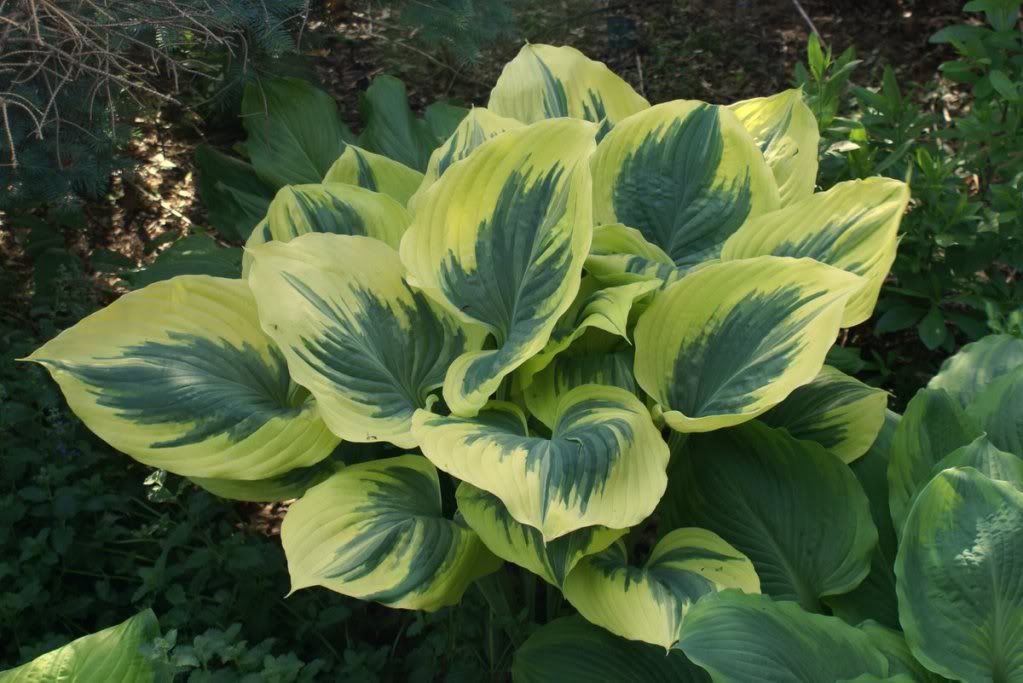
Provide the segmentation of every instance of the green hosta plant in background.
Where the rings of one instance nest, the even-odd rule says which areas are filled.
[[[1019,493],[998,478],[1021,452],[1017,402],[1019,350],[998,337],[952,362],[934,382],[959,391],[963,405],[949,403],[971,451],[939,455],[922,417],[887,414],[885,394],[823,364],[839,330],[868,319],[893,258],[909,190],[898,181],[871,177],[815,193],[817,128],[799,90],[724,106],[681,100],[652,106],[609,70],[572,49],[528,44],[501,74],[486,108],[472,109],[427,157],[383,139],[414,145],[426,123],[364,131],[357,146],[342,136],[303,160],[309,175],[281,185],[247,241],[243,278],[181,276],[131,292],[30,355],[52,373],[74,411],[102,438],[138,461],[187,477],[217,494],[252,502],[294,499],[280,531],[295,591],[315,586],[399,608],[433,610],[456,603],[474,581],[496,602],[494,572],[536,574],[547,584],[549,622],[520,648],[514,674],[523,682],[647,668],[650,678],[810,680],[882,679],[929,670],[968,678],[987,667],[997,681],[1019,675],[1008,630],[1019,611],[1019,581],[979,583],[984,598],[1009,620],[991,626],[989,641],[936,653],[934,644],[974,615],[938,599],[964,547],[993,571],[1010,571],[1020,543],[990,554],[976,535],[1013,533]],[[264,131],[246,146],[297,161],[293,141],[315,134],[297,126],[286,139]],[[978,527],[948,529],[920,509],[949,511],[952,500]],[[579,615],[554,620],[561,594]]]

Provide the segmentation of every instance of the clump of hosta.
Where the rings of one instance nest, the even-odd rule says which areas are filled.
[[[281,529],[295,590],[315,585],[397,607],[430,610],[456,603],[471,582],[509,562],[541,576],[599,630],[570,618],[523,652],[560,652],[544,638],[572,632],[581,652],[619,652],[619,637],[683,651],[722,680],[787,679],[763,662],[790,647],[816,659],[820,680],[889,676],[889,663],[867,634],[819,611],[899,625],[854,597],[870,571],[879,539],[874,509],[853,466],[884,436],[886,395],[823,364],[839,330],[868,320],[893,258],[909,191],[901,181],[871,177],[815,193],[818,135],[815,122],[797,90],[725,106],[685,100],[651,105],[611,71],[570,48],[529,45],[505,68],[485,108],[473,108],[421,173],[350,145],[321,183],[282,188],[248,241],[243,279],[182,276],[127,295],[40,348],[31,359],[48,367],[77,414],[102,438],[141,462],[182,475],[221,495],[254,501],[295,498]],[[751,650],[746,679],[711,646],[739,632],[769,644]],[[641,526],[658,537],[647,557],[636,553],[631,529]]]

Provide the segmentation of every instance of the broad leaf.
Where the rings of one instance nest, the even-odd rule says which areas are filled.
[[[972,403],[967,409],[967,414],[986,432],[989,439],[998,448],[1023,458],[1023,367],[1020,367],[994,380],[975,397]]]
[[[603,550],[626,533],[627,529],[611,529],[600,526],[585,527],[546,543],[537,528],[521,524],[512,517],[502,502],[494,495],[463,482],[457,489],[458,508],[467,523],[480,537],[486,546],[497,556],[527,569],[555,586],[561,587],[569,573],[583,557]]]
[[[387,195],[357,186],[335,183],[331,184],[299,185],[284,187],[279,191],[270,205],[265,219],[253,231],[246,245],[246,251],[243,261],[243,273],[246,278],[251,268],[253,248],[270,241],[286,242],[300,235],[314,233],[365,236],[377,239],[397,249],[410,220],[408,212],[397,202]]]
[[[1023,554],[1023,480],[1011,483],[991,480],[972,468],[943,470],[922,490],[906,521],[896,565],[900,618],[912,653],[929,669],[951,679],[971,681],[1018,681],[1023,677]]]
[[[451,167],[417,204],[414,220],[401,243],[401,256],[410,274],[409,282],[444,304],[455,314],[486,326],[495,339],[496,348],[469,353],[457,359],[445,378],[444,397],[451,410],[461,415],[474,415],[498,387],[502,379],[545,346],[559,318],[573,302],[591,235],[590,178],[586,161],[593,148],[593,124],[561,118],[509,131],[481,145],[468,159]]]
[[[680,432],[710,431],[748,421],[781,402],[797,387],[815,379],[837,334],[846,299],[858,287],[861,278],[808,259],[761,257],[752,259],[707,265],[660,292],[640,318],[634,334],[636,349],[635,377],[639,385],[660,405],[669,426]]]
[[[636,302],[659,287],[659,282],[648,281],[607,287],[603,287],[593,278],[584,276],[573,303],[557,322],[545,347],[521,366],[518,373],[522,386],[528,387],[534,375],[549,365],[555,358],[589,330],[601,330],[627,341],[629,337],[628,326],[630,315]]]
[[[181,275],[206,275],[229,278],[237,278],[242,270],[243,254],[241,248],[220,246],[210,235],[196,234],[178,240],[159,253],[153,262],[135,270],[121,273],[121,277],[130,284],[132,289],[137,289]]]
[[[660,283],[670,284],[680,278],[684,272],[675,265],[671,258],[661,248],[647,242],[640,230],[617,223],[595,227],[590,251],[585,263],[586,271],[601,282],[610,285],[621,285],[639,282],[654,281]]]
[[[890,513],[887,475],[890,449],[900,416],[890,410],[886,412],[884,423],[875,441],[864,455],[852,463],[850,467],[866,494],[869,501],[871,517],[878,532],[878,542],[871,556],[870,573],[853,591],[827,597],[825,601],[835,615],[856,626],[869,618],[891,628],[899,628],[898,609],[895,591],[894,563],[897,549],[897,540]]]
[[[706,594],[732,587],[755,594],[760,592],[760,582],[750,560],[714,533],[697,527],[673,530],[658,541],[645,564],[640,567],[630,565],[624,544],[619,542],[599,554],[584,558],[569,575],[564,587],[565,596],[587,620],[629,640],[639,640],[671,649],[679,639],[679,631],[692,605]]]
[[[779,210],[751,219],[730,237],[721,251],[723,261],[768,255],[812,258],[864,277],[862,287],[850,299],[842,322],[846,328],[870,319],[884,280],[895,258],[898,229],[909,200],[909,187],[903,182],[884,178],[870,178],[839,183],[828,191],[816,194]]]
[[[845,462],[850,463],[866,453],[877,437],[885,420],[887,397],[884,391],[867,385],[829,366],[824,366],[816,378],[808,384],[796,389],[783,401],[760,417],[762,421],[773,427],[785,429],[793,437],[817,442]]]
[[[649,103],[603,64],[589,59],[576,49],[568,46],[556,47],[540,44],[525,44],[514,59],[506,64],[490,96],[488,108],[496,114],[529,123],[551,118],[570,117],[600,123],[605,120],[613,125],[632,114],[649,107]]]
[[[209,145],[201,144],[196,148],[195,159],[197,174],[196,186],[210,222],[217,231],[227,239],[243,243],[247,239],[253,228],[265,214],[275,188],[261,180],[251,164],[220,152]]]
[[[947,680],[928,670],[914,658],[902,632],[885,626],[873,621],[865,621],[856,627],[866,634],[875,648],[879,650],[887,660],[891,676],[907,676],[907,682],[928,683],[937,683]]]
[[[803,100],[802,90],[790,89],[772,96],[745,100],[729,106],[752,136],[760,148],[777,182],[782,207],[811,196],[815,187],[818,167],[818,147],[820,138],[816,117]]]
[[[871,554],[879,537],[870,517],[869,502],[849,468],[817,444],[793,439],[784,432],[754,422],[728,430],[689,436],[681,453],[672,460],[668,491],[660,510],[665,527],[696,526],[712,530],[752,560],[760,578],[762,591],[779,599],[798,601],[807,610],[822,611],[821,598],[844,593],[856,587],[869,572]]]
[[[620,683],[624,681],[641,681],[645,683],[710,683],[710,677],[705,671],[688,661],[680,651],[674,650],[666,654],[663,649],[646,643],[620,638],[590,623],[578,616],[555,619],[539,629],[516,651],[512,671],[514,683],[564,683],[577,680],[589,683]]]
[[[79,638],[64,646],[49,652],[19,667],[0,673],[0,683],[147,683],[156,680],[152,662],[141,652],[141,647],[160,636],[159,624],[152,610],[146,609],[123,623]]]
[[[424,453],[437,467],[500,498],[514,519],[539,530],[546,543],[582,527],[601,525],[616,529],[627,528],[649,516],[665,489],[668,448],[653,424],[645,406],[632,394],[620,388],[584,385],[560,397],[551,439],[529,435],[524,414],[514,404],[493,402],[474,418],[446,417],[423,411],[416,412],[412,431]]]
[[[566,353],[556,357],[551,364],[532,378],[532,382],[523,390],[523,398],[531,415],[548,427],[553,427],[556,417],[557,405],[560,397],[576,387],[588,384],[620,387],[637,395],[638,390],[632,374],[633,356],[630,350],[612,352],[598,351],[582,353]]]
[[[251,249],[254,261],[248,280],[257,299],[262,327],[281,347],[293,378],[316,396],[324,419],[333,432],[349,442],[389,441],[405,449],[417,445],[409,430],[413,412],[431,404],[430,393],[441,385],[447,368],[458,355],[480,347],[481,331],[469,329],[403,281],[404,270],[396,252],[383,242],[365,237],[309,233],[287,243],[271,242]]]
[[[683,624],[679,646],[690,659],[710,672],[714,681],[722,683],[747,683],[751,681],[797,681],[809,683],[849,680],[886,680],[889,673],[888,662],[866,634],[836,618],[808,613],[792,602],[776,602],[765,596],[743,594],[735,591],[727,591],[703,599],[693,607]],[[874,678],[860,679],[863,674]]]
[[[1008,335],[989,335],[975,342],[965,345],[953,356],[945,360],[940,370],[927,385],[929,389],[944,389],[965,407],[969,406],[980,392],[995,379],[1023,365],[1023,339]]]
[[[325,425],[311,394],[290,379],[284,356],[260,328],[254,297],[243,280],[185,275],[125,295],[54,338],[27,358],[46,367],[60,386],[72,410],[102,439],[140,462],[185,476],[255,480],[276,476],[294,468],[312,465],[328,456],[338,442]]]
[[[427,460],[414,454],[349,466],[313,488],[289,508],[281,529],[281,538],[288,561],[292,592],[315,584],[348,596],[380,602],[391,607],[431,611],[457,603],[471,582],[496,570],[501,564],[461,520],[449,520],[442,515],[441,491],[437,472]]]
[[[331,165],[343,152],[346,140],[352,136],[339,120],[336,103],[330,96],[304,80],[295,78],[254,79],[246,86],[241,106],[241,116],[248,136],[244,148],[258,176],[275,189],[289,184],[318,183]]]
[[[902,526],[915,496],[931,478],[934,466],[946,456],[958,448],[966,445],[981,435],[981,431],[952,398],[942,389],[922,389],[912,398],[894,435],[889,460],[888,478],[890,495],[889,505],[896,534],[901,537]]]
[[[330,168],[325,175],[322,182],[326,184],[340,183],[354,185],[376,192],[385,194],[404,206],[422,183],[423,174],[387,157],[364,150],[354,145],[348,145],[344,152]]]
[[[360,112],[366,126],[359,137],[359,145],[372,152],[383,155],[419,172],[425,171],[431,154],[441,141],[426,120],[416,118],[409,106],[405,85],[399,80],[390,76],[382,75],[376,77],[366,91],[360,97]]]
[[[942,471],[950,468],[969,467],[975,469],[988,478],[995,480],[1013,482],[1023,482],[1023,459],[1013,454],[1003,451],[994,446],[985,434],[972,442],[955,450],[936,464],[931,473],[935,476]]]
[[[280,502],[299,498],[310,488],[323,481],[345,466],[339,452],[349,444],[343,444],[338,446],[330,456],[313,465],[296,468],[277,476],[258,480],[243,480],[220,478],[208,478],[192,477],[191,481],[205,490],[219,497],[234,500],[250,502]]]
[[[757,145],[731,110],[695,101],[680,100],[657,105],[623,120],[601,141],[592,162],[595,224],[621,223],[638,230],[647,241],[663,250],[678,267],[689,268],[717,257],[725,240],[747,220],[779,208],[778,187]]]
[[[432,154],[419,189],[409,203],[410,209],[415,207],[421,195],[436,182],[439,177],[443,175],[452,164],[469,156],[472,151],[491,138],[507,130],[524,127],[521,122],[497,115],[485,108],[476,107],[470,110],[454,131]]]

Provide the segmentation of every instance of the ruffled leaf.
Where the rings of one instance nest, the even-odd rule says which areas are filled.
[[[28,359],[46,367],[60,386],[72,410],[101,439],[140,462],[184,476],[259,480],[316,463],[327,457],[339,441],[325,426],[311,394],[291,380],[284,356],[260,328],[255,301],[245,281],[186,274],[127,294],[76,324],[33,353]]]
[[[659,645],[667,650],[674,646],[687,613],[694,603],[705,595],[728,588],[734,588],[753,593],[760,593],[760,582],[750,560],[714,533],[698,528],[675,529],[658,541],[643,567],[630,566],[624,544],[617,543],[601,553],[585,558],[569,575],[564,588],[565,596],[587,620],[625,638]]]
[[[313,488],[291,506],[282,524],[281,537],[288,563],[293,592],[316,584],[347,596],[380,602],[391,607],[432,611],[458,602],[471,581],[495,571],[501,564],[462,521],[446,519],[442,514],[440,485],[436,469],[422,456],[408,455],[349,466]]]

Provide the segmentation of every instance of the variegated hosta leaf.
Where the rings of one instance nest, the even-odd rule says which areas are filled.
[[[633,375],[633,354],[631,350],[609,352],[567,353],[558,356],[542,371],[533,377],[533,381],[523,390],[523,397],[530,414],[551,429],[556,419],[559,398],[574,388],[587,384],[621,387],[636,395],[638,391]]]
[[[986,433],[991,442],[1000,449],[1023,458],[1023,367],[1020,367],[994,380],[976,396],[966,412]]]
[[[849,464],[867,452],[884,424],[887,398],[883,390],[868,386],[832,367],[825,366],[813,381],[796,389],[782,402],[761,416],[761,420],[770,426],[784,429],[793,437],[817,442]]]
[[[484,324],[497,341],[494,349],[463,354],[449,369],[444,384],[444,399],[452,411],[461,415],[474,415],[498,387],[502,379],[545,346],[560,315],[572,304],[591,237],[591,183],[586,161],[594,147],[593,124],[561,118],[511,130],[481,145],[465,161],[454,164],[418,201],[414,221],[401,243],[401,257],[409,271],[409,282],[466,319]]]
[[[338,453],[346,444],[341,444],[330,456],[313,465],[296,468],[277,476],[258,480],[244,480],[221,478],[210,478],[190,477],[191,481],[200,487],[216,496],[233,500],[252,502],[279,502],[299,498],[310,488],[323,481],[344,467],[344,462]]]
[[[755,142],[730,110],[696,101],[679,100],[658,105],[623,120],[600,142],[592,163],[595,224],[621,223],[637,229],[647,241],[663,250],[678,267],[689,268],[717,257],[725,240],[747,220],[779,208],[778,189],[772,174]]]
[[[156,616],[149,608],[122,623],[79,638],[64,646],[51,651],[21,666],[0,673],[0,683],[149,683],[156,678],[152,663],[141,651],[142,647],[161,635]]]
[[[911,399],[893,437],[888,466],[889,506],[896,534],[901,536],[902,526],[916,495],[931,478],[934,466],[953,451],[968,444],[981,435],[981,430],[952,397],[940,389],[922,389]]]
[[[516,119],[525,123],[532,123],[545,119],[569,117],[600,123],[606,119],[611,126],[632,114],[649,107],[649,103],[602,63],[591,60],[574,48],[566,46],[556,47],[540,44],[526,44],[514,59],[506,64],[490,96],[488,108],[496,114]]]
[[[716,683],[748,683],[752,681],[795,681],[817,683],[859,680],[888,680],[889,663],[866,634],[834,617],[813,614],[788,601],[774,601],[764,595],[751,595],[733,591],[725,591],[702,600],[692,608],[682,626],[679,647],[693,661],[708,671]]]
[[[691,662],[677,649],[666,654],[663,649],[646,643],[620,638],[576,615],[557,619],[536,630],[515,653],[512,676],[515,683],[566,683],[572,681],[584,681],[588,683],[621,683],[626,680],[646,683],[710,683],[710,677],[705,671]]]
[[[590,329],[599,329],[628,341],[629,316],[635,302],[658,288],[660,283],[653,281],[639,282],[607,287],[602,287],[593,277],[583,277],[579,290],[571,306],[559,319],[552,332],[548,344],[537,354],[523,363],[518,372],[523,387],[529,387],[535,374],[547,367],[555,358]]]
[[[292,376],[316,397],[324,420],[334,433],[351,442],[388,441],[405,449],[417,445],[409,430],[414,410],[429,405],[431,392],[442,384],[445,371],[456,357],[481,345],[481,331],[467,328],[419,292],[412,290],[403,279],[403,268],[397,253],[388,245],[367,237],[309,234],[286,243],[271,242],[251,250],[255,261],[248,279],[258,302],[262,327],[281,346]]]
[[[620,388],[585,385],[561,396],[551,439],[528,435],[525,415],[514,404],[493,402],[474,418],[446,417],[420,410],[413,419],[413,433],[424,453],[437,467],[498,497],[515,520],[538,529],[546,543],[584,527],[601,525],[616,529],[627,528],[648,517],[665,490],[668,449],[642,403],[635,396]]]
[[[851,591],[869,572],[872,552],[878,540],[866,496],[848,467],[816,443],[796,440],[784,432],[753,421],[735,428],[688,436],[683,449],[672,458],[668,491],[660,507],[661,523],[669,527],[696,526],[715,532],[749,558],[757,569],[762,591],[779,599],[796,600],[807,610],[822,611],[821,598]]]
[[[648,242],[640,231],[619,223],[595,226],[590,251],[585,263],[585,268],[588,273],[606,285],[623,285],[637,282],[656,281],[666,284],[670,284],[680,278],[684,273],[661,248]]]
[[[423,193],[436,182],[452,164],[465,158],[484,142],[507,130],[524,127],[523,123],[517,120],[500,116],[485,108],[477,107],[470,110],[449,138],[432,153],[428,166],[420,186],[408,204],[413,211]]]
[[[463,482],[457,489],[458,508],[467,523],[480,537],[486,546],[497,556],[527,569],[552,584],[561,587],[567,575],[583,557],[603,550],[626,533],[627,529],[611,529],[601,526],[592,526],[576,530],[547,543],[536,528],[518,523],[510,514],[502,502],[494,495]]]
[[[348,596],[380,602],[391,607],[432,611],[458,602],[471,582],[498,569],[500,561],[488,551],[476,534],[461,521],[443,518],[440,486],[437,471],[425,458],[412,454],[349,466],[316,486],[290,507],[281,528],[281,537],[288,563],[292,592],[315,584]]]
[[[729,106],[758,144],[777,182],[782,207],[810,196],[814,190],[818,168],[818,147],[820,138],[817,121],[813,113],[805,103],[800,89],[790,89],[769,97],[755,98],[738,102]]]
[[[659,541],[642,567],[630,565],[624,544],[619,541],[603,552],[584,558],[569,575],[564,587],[565,597],[587,620],[627,639],[644,641],[670,650],[678,640],[680,628],[690,607],[704,595],[728,588],[734,588],[753,593],[760,593],[760,582],[750,560],[714,533],[697,527],[673,530]]]
[[[872,314],[882,284],[895,258],[899,226],[910,197],[908,186],[900,181],[878,177],[844,182],[779,210],[751,219],[729,238],[720,253],[723,261],[767,255],[811,258],[862,276],[865,280],[860,290],[850,297],[843,320],[843,328],[865,322]]]
[[[343,184],[354,185],[389,196],[403,206],[407,204],[409,199],[416,191],[422,182],[423,174],[387,157],[360,148],[349,144],[343,153],[328,170],[323,179],[324,184]]]
[[[276,476],[294,468],[312,465],[328,456],[339,441],[326,427],[310,393],[290,380],[284,356],[260,328],[253,296],[244,280],[187,275],[156,283],[125,295],[57,336],[27,358],[46,367],[60,386],[72,410],[101,439],[140,462],[184,476],[256,480]]]
[[[861,285],[860,277],[812,260],[768,257],[706,265],[659,293],[640,318],[634,334],[636,349],[635,376],[639,385],[662,407],[667,425],[680,432],[709,431],[738,424],[761,414],[787,397],[795,388],[811,381],[821,369],[827,352],[836,336],[847,298]]]
[[[246,251],[243,258],[243,277],[247,277],[251,267],[251,249],[270,241],[286,242],[298,236],[309,233],[324,233],[373,237],[397,249],[410,220],[407,211],[389,196],[357,186],[334,183],[328,184],[287,186],[279,191],[270,205],[266,218],[254,228],[246,244]]]
[[[987,336],[975,342],[963,346],[958,352],[943,363],[940,370],[927,385],[929,389],[944,389],[964,407],[969,406],[980,392],[995,379],[1002,376],[1023,365],[1023,339],[1009,335],[1000,334]]]
[[[906,520],[895,566],[900,617],[911,651],[929,669],[954,680],[975,681],[1023,681],[1023,494],[1023,480],[1008,482],[992,480],[970,467],[947,469],[936,476],[920,493]]]

